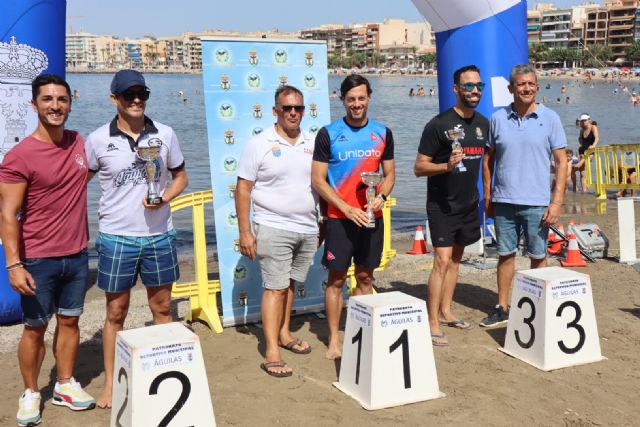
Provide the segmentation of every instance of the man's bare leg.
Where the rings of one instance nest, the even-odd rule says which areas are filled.
[[[290,278],[290,285],[287,289],[286,303],[284,307],[282,325],[279,332],[279,340],[280,344],[285,345],[293,341],[295,338],[292,334],[290,328],[290,323],[292,308],[294,302],[295,284],[294,280]],[[300,351],[309,347],[309,344],[302,339],[300,344],[293,345],[295,349]]]
[[[59,383],[64,383],[69,382],[72,376],[79,345],[80,334],[78,325],[79,317],[75,316],[71,316],[57,315],[57,330],[56,339],[54,343],[55,348],[54,352],[56,360],[57,377]]]
[[[153,321],[155,325],[168,323],[172,321],[171,308],[171,284],[167,285],[155,286],[146,286],[149,307],[153,317]]]
[[[536,259],[530,258],[530,265],[531,269],[542,268],[547,266],[547,259],[546,257],[541,259]]]
[[[343,301],[342,290],[347,277],[347,271],[337,271],[329,270],[328,282],[325,294],[325,307],[329,332],[329,342],[327,351],[325,357],[330,360],[337,359],[341,357],[339,327],[340,318],[343,306]]]
[[[432,270],[428,280],[427,291],[427,298],[429,325],[431,334],[441,335],[442,332],[439,321],[439,316],[446,273],[451,261],[452,247],[434,247],[434,261]]]
[[[18,345],[18,357],[19,365],[25,387],[30,389],[35,392],[39,391],[38,382],[38,378],[45,354],[44,336],[48,325],[36,327],[31,327],[25,325],[22,336]]]
[[[440,312],[438,320],[444,320],[449,322],[458,320],[456,316],[451,312],[453,299],[458,277],[460,264],[465,247],[454,243],[451,254],[451,258],[446,271],[443,283],[442,295],[439,310]]]
[[[110,408],[112,403],[113,373],[114,367],[115,347],[116,333],[122,330],[128,311],[130,299],[130,290],[116,293],[105,293],[106,299],[106,316],[102,339],[103,345],[103,353],[105,376],[103,389],[96,403],[99,408]]]
[[[504,311],[507,311],[511,284],[515,271],[515,265],[516,253],[499,257],[497,268],[498,294],[498,304],[502,307]]]
[[[289,288],[283,289],[264,289],[262,297],[261,312],[265,342],[265,362],[277,362],[282,360],[278,343],[280,333],[283,322],[284,310],[286,310]],[[279,373],[292,372],[291,368],[287,366],[280,367],[275,366],[268,369],[271,371]]]

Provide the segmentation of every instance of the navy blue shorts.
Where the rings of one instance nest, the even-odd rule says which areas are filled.
[[[54,314],[75,317],[79,317],[83,311],[85,297],[88,287],[88,259],[87,250],[85,249],[75,254],[60,257],[38,258],[27,258],[22,261],[26,270],[31,274],[35,282],[35,296],[21,295],[21,305],[23,312],[23,320],[26,325],[33,327],[45,326]]]
[[[96,249],[99,255],[98,264],[98,275],[97,286],[105,292],[114,293],[130,290],[135,284],[139,275],[144,286],[158,286],[171,284],[177,281],[179,277],[179,270],[176,246],[176,234],[174,229],[164,234],[140,237],[134,236],[122,236],[100,233],[96,241]]]
[[[383,247],[384,231],[383,217],[376,219],[375,228],[360,227],[350,220],[330,218],[326,219],[326,236],[324,246],[324,254],[322,260],[323,265],[328,269],[334,271],[347,271],[352,262],[357,266],[372,270],[377,268],[380,264]]]

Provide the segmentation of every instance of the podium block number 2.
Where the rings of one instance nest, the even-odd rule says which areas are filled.
[[[389,346],[389,353],[393,353],[398,347],[402,346],[403,362],[404,386],[405,390],[411,388],[411,376],[410,369],[409,350],[408,331],[404,329],[399,338],[394,343]],[[362,343],[362,327],[360,327],[357,333],[352,337],[351,344],[357,344],[356,368],[355,373],[355,385],[359,384]]]
[[[578,352],[584,345],[586,338],[586,334],[584,328],[579,323],[582,316],[582,311],[580,305],[574,301],[566,301],[557,307],[556,317],[561,318],[565,309],[570,308],[574,310],[574,319],[566,325],[567,329],[574,329],[578,332],[579,338],[578,342],[575,347],[568,347],[562,339],[556,342],[561,351],[566,354],[573,354]],[[535,343],[535,329],[533,325],[533,321],[536,315],[536,310],[535,305],[529,297],[522,297],[518,302],[517,307],[522,308],[526,303],[530,309],[530,316],[523,318],[523,323],[528,326],[530,333],[530,337],[528,341],[523,341],[518,330],[514,331],[516,342],[523,348],[528,349]]]
[[[158,394],[158,389],[161,383],[167,379],[172,378],[177,379],[182,384],[182,391],[177,401],[169,411],[163,418],[158,425],[158,427],[167,427],[187,401],[191,393],[191,384],[188,377],[180,371],[169,371],[161,374],[154,378],[150,385],[149,392],[150,396]],[[121,383],[123,376],[126,388],[125,397],[117,415],[116,422],[116,427],[122,427],[121,418],[124,413],[128,403],[129,393],[128,377],[125,368],[120,368],[118,375],[118,382]]]

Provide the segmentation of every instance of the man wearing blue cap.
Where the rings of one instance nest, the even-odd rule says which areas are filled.
[[[115,343],[116,334],[123,328],[129,306],[131,289],[140,275],[146,290],[154,324],[170,323],[171,286],[179,277],[175,231],[172,226],[169,202],[183,191],[188,183],[184,159],[175,133],[169,126],[153,121],[144,114],[150,91],[142,74],[134,70],[121,70],[114,75],[111,85],[111,100],[118,110],[115,118],[89,135],[85,145],[90,175],[98,174],[102,193],[99,208],[99,234],[96,240],[96,248],[99,254],[97,286],[105,292],[107,308],[103,337],[103,349],[105,373],[104,388],[97,402],[98,407],[107,408],[111,406]]]

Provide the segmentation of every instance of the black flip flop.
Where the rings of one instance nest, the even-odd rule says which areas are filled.
[[[286,372],[275,372],[270,370],[270,368],[279,367],[284,367],[288,365],[282,360],[278,361],[270,362],[265,362],[260,364],[260,368],[268,374],[268,375],[279,378],[290,377],[293,373],[292,371]]]
[[[290,342],[284,345],[281,344],[281,347],[292,352],[296,354],[308,354],[312,351],[311,346],[301,349],[296,349],[295,346],[302,346],[302,340],[295,338]]]

